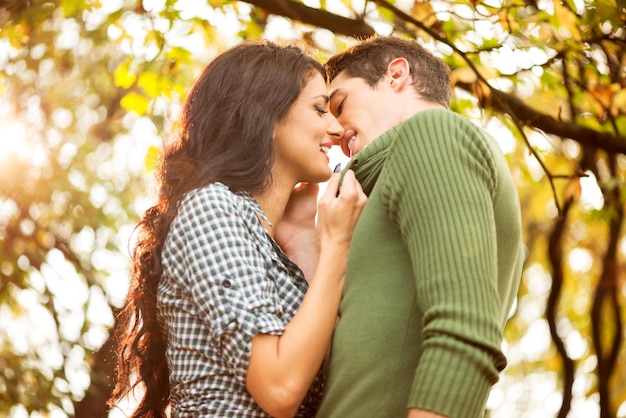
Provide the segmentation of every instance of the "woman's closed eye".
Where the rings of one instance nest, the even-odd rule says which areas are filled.
[[[329,110],[326,110],[323,106],[317,105],[314,106],[314,107],[317,112],[322,115],[329,113]]]

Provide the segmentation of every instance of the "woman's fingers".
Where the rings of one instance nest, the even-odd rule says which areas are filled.
[[[361,187],[355,176],[353,171],[347,170],[343,177],[341,186],[339,186],[337,175],[334,175],[329,182],[326,192],[319,203],[318,222],[318,228],[322,236],[329,238],[338,242],[349,242],[356,222],[367,200],[367,196],[363,192]],[[339,194],[336,193],[339,188]]]
[[[339,189],[339,195],[344,194],[344,197],[354,198],[358,193],[362,192],[362,190],[359,183],[356,179],[354,172],[351,170],[347,170],[343,177],[342,182]]]

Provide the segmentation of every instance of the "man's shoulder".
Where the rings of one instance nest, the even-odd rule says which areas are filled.
[[[411,129],[415,127],[421,127],[426,128],[434,124],[444,124],[448,126],[454,126],[463,127],[472,126],[479,129],[481,129],[467,117],[449,109],[443,108],[429,108],[416,113],[412,116],[402,122],[398,125],[398,129]]]
[[[406,177],[408,173],[424,175],[431,175],[436,172],[440,178],[454,178],[458,173],[453,167],[471,166],[485,172],[487,176],[495,175],[497,165],[496,161],[501,157],[497,155],[497,146],[493,145],[494,141],[487,131],[465,116],[446,109],[430,109],[419,112],[398,126],[386,160],[386,172],[393,176]]]
[[[393,137],[390,148],[395,158],[407,158],[413,151],[420,152],[425,147],[431,150],[440,145],[445,145],[442,143],[449,135],[450,130],[462,129],[462,125],[468,122],[466,118],[447,109],[439,108],[423,110],[417,113],[400,123],[387,132]]]
[[[438,148],[444,150],[450,150],[456,148],[474,147],[485,148],[492,139],[485,129],[467,117],[448,109],[440,108],[422,110],[396,126],[394,131],[395,137],[393,146],[405,150],[401,153],[406,153],[406,149],[414,149],[423,151],[427,149],[432,151]]]

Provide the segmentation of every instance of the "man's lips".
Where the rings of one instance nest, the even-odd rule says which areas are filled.
[[[356,136],[356,132],[353,130],[347,130],[344,134],[343,138],[341,140],[341,148],[343,152],[346,156],[351,157],[353,152],[352,151],[350,147],[350,143],[352,139]]]

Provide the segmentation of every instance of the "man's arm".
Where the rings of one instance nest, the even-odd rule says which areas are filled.
[[[507,364],[501,349],[502,334],[500,316],[501,303],[497,289],[496,237],[491,194],[494,186],[492,153],[479,141],[475,141],[469,132],[472,126],[454,119],[449,113],[429,111],[420,113],[418,117],[398,131],[398,137],[388,155],[385,197],[392,220],[397,224],[412,261],[416,290],[416,301],[423,315],[421,353],[410,392],[407,407],[420,408],[448,416],[482,417],[491,386],[498,380],[498,372]]]

